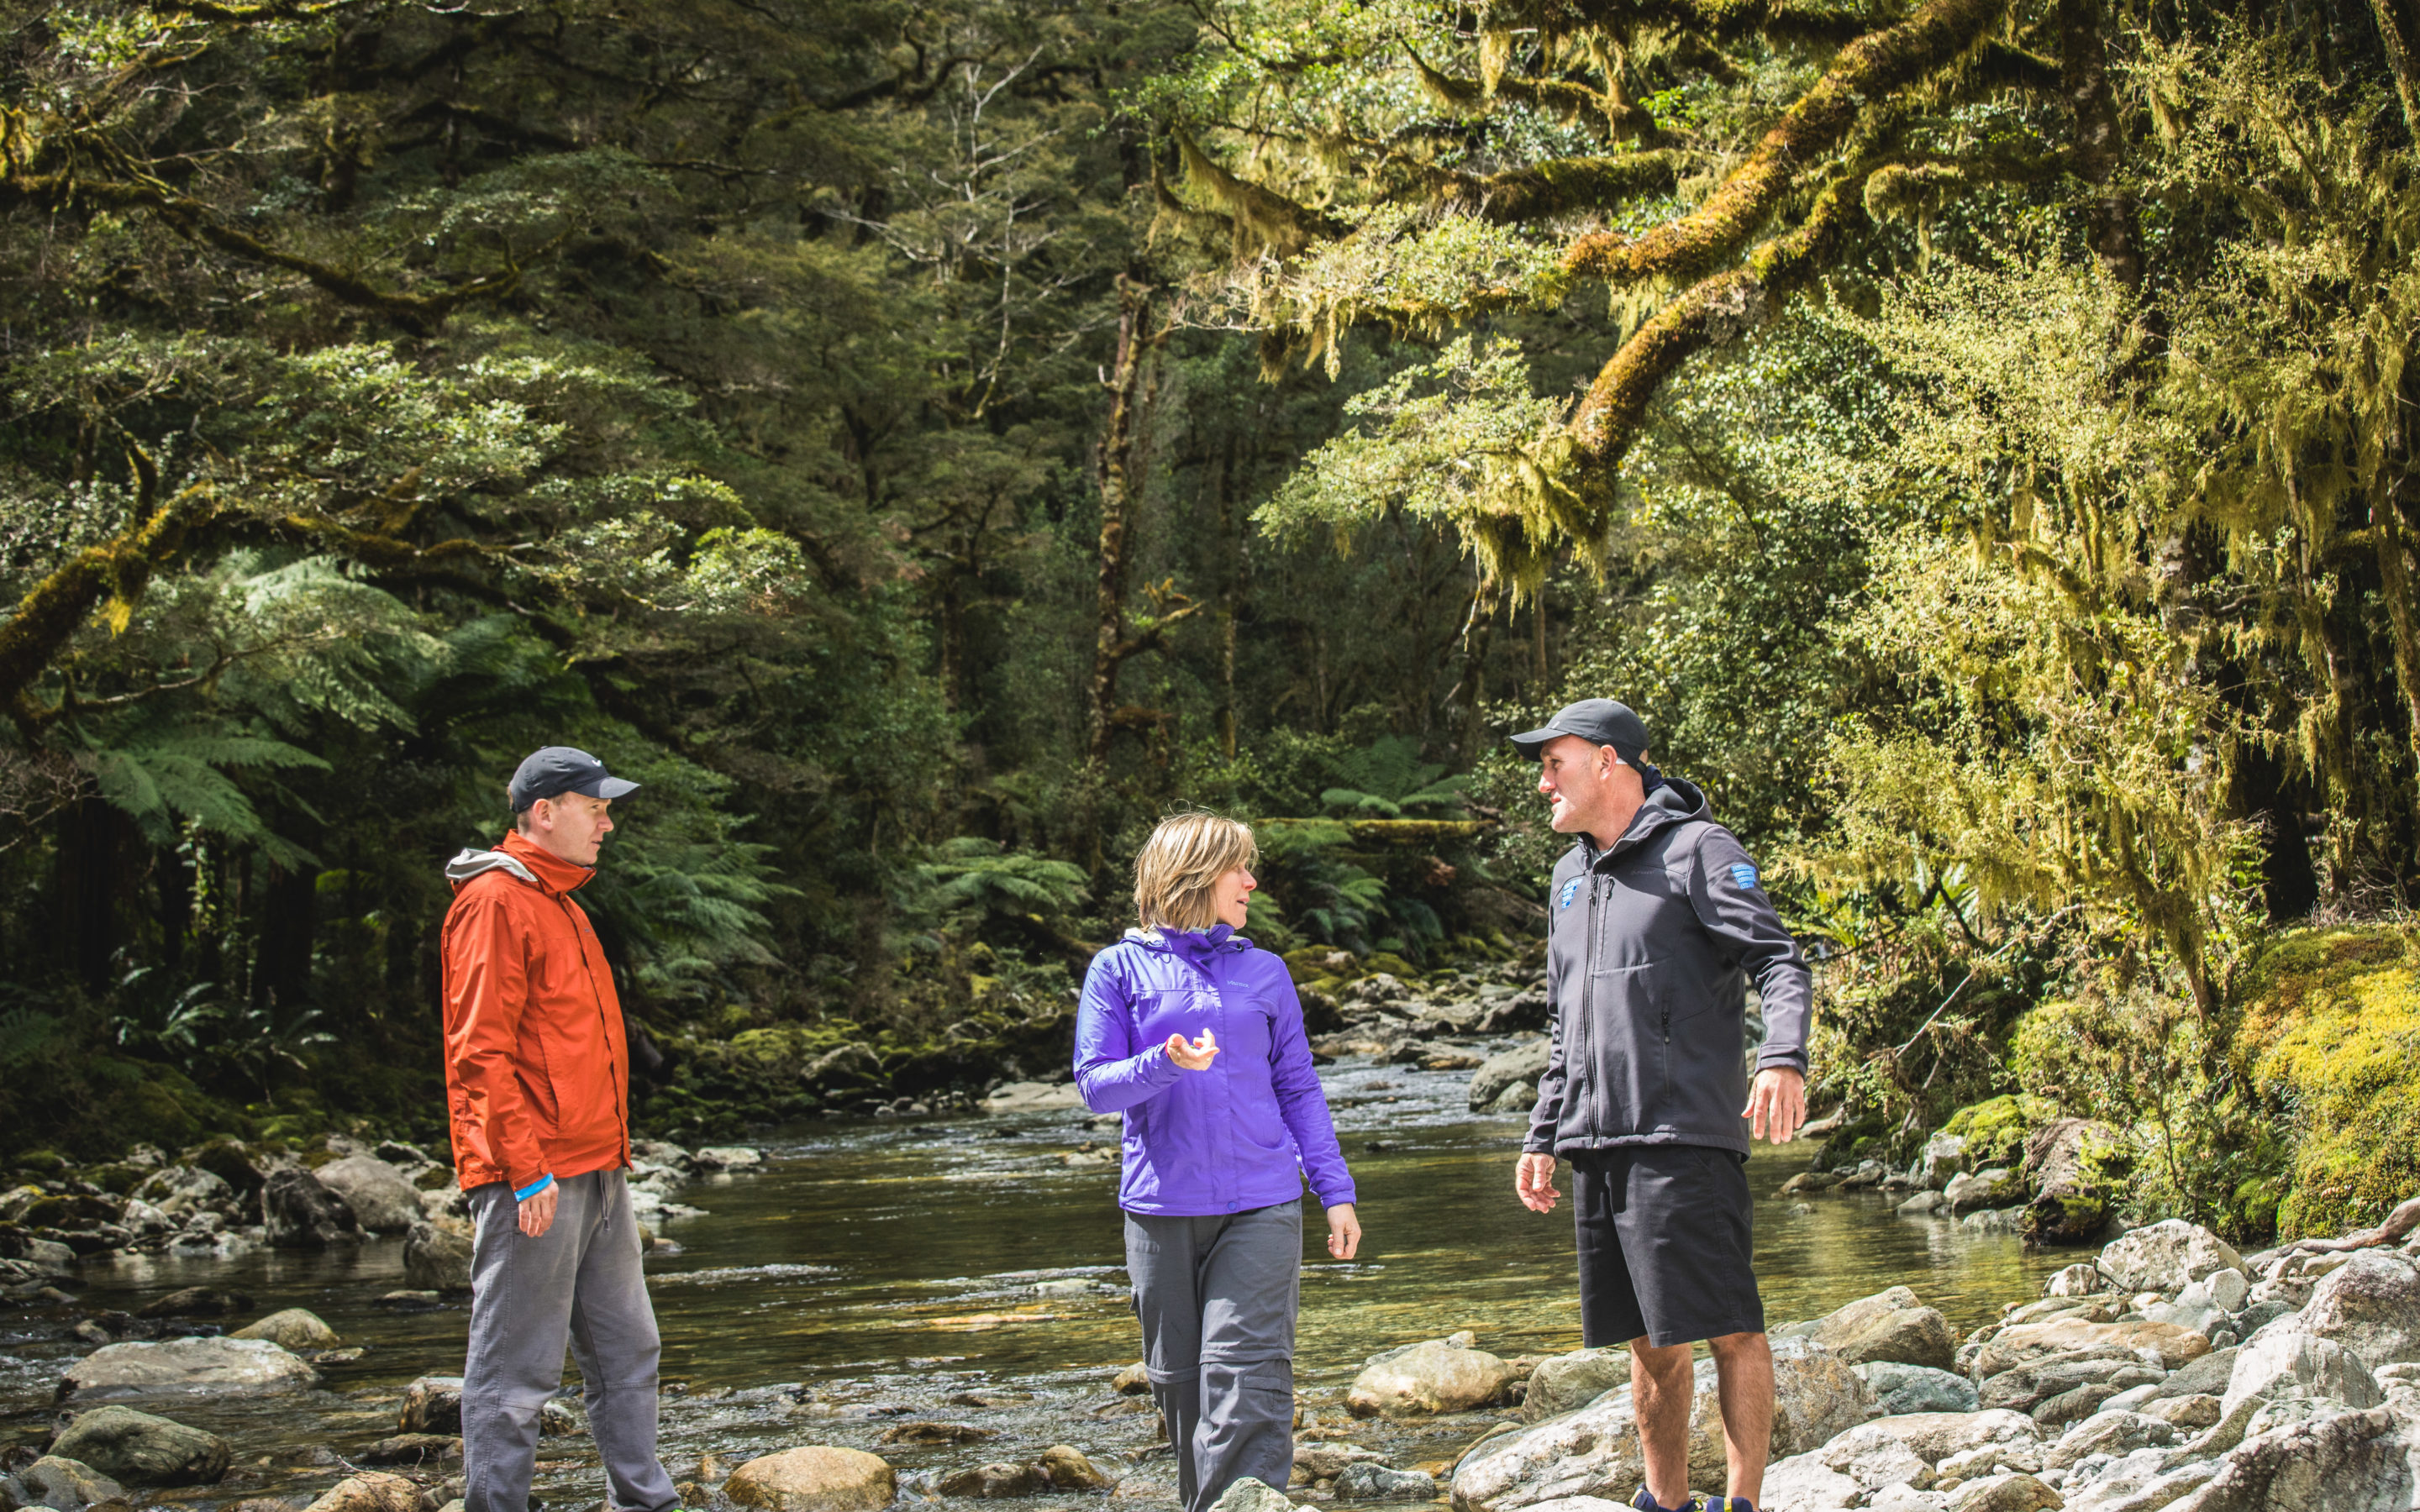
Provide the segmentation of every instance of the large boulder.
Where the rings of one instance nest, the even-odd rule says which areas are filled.
[[[1538,1422],[1583,1407],[1611,1390],[1631,1383],[1631,1360],[1627,1350],[1606,1347],[1582,1350],[1550,1358],[1538,1365],[1530,1375],[1523,1401],[1523,1417],[1529,1422]]]
[[[2102,1167],[2104,1157],[2120,1147],[2118,1131],[2096,1120],[2071,1118],[2054,1120],[2027,1136],[2020,1173],[2035,1196],[2025,1209],[2024,1238],[2037,1246],[2075,1245],[2095,1242],[2108,1223],[2117,1190]]]
[[[321,1165],[314,1174],[322,1186],[343,1199],[360,1228],[373,1232],[404,1232],[422,1218],[419,1192],[398,1168],[372,1154],[356,1154]]]
[[[419,1512],[421,1489],[416,1482],[400,1474],[380,1472],[364,1472],[340,1481],[310,1504],[304,1512]]]
[[[470,1290],[473,1242],[464,1226],[422,1221],[411,1226],[405,1240],[403,1256],[406,1283],[411,1289],[458,1293]]]
[[[220,1436],[123,1406],[108,1406],[82,1413],[58,1433],[50,1449],[54,1455],[79,1461],[126,1485],[146,1487],[174,1487],[215,1484],[225,1476],[230,1462],[230,1446]]]
[[[2097,1266],[2123,1292],[2160,1291],[2173,1295],[2188,1284],[2223,1269],[2244,1270],[2242,1257],[2211,1230],[2180,1219],[2171,1219],[2128,1232],[2102,1248]]]
[[[896,1476],[892,1465],[876,1455],[854,1449],[815,1444],[755,1458],[739,1466],[720,1489],[730,1502],[772,1512],[872,1512],[888,1505],[896,1494]]]
[[[59,1512],[79,1512],[85,1508],[113,1502],[122,1504],[128,1501],[126,1489],[116,1481],[82,1461],[52,1454],[38,1458],[15,1473],[18,1481],[34,1499],[27,1506],[39,1505]]]
[[[1472,1112],[1489,1111],[1501,1092],[1517,1081],[1534,1085],[1544,1075],[1552,1042],[1542,1037],[1489,1057],[1473,1073],[1467,1088],[1467,1105]]]
[[[1624,1385],[1579,1410],[1479,1444],[1465,1456],[1452,1474],[1452,1503],[1459,1512],[1497,1512],[1572,1497],[1628,1498],[1643,1474],[1631,1390]],[[1776,1460],[1813,1450],[1872,1414],[1874,1396],[1851,1366],[1808,1339],[1783,1337],[1773,1340],[1776,1395],[1770,1452]],[[1690,1462],[1692,1478],[1701,1484],[1720,1479],[1725,1462],[1714,1365],[1705,1360],[1697,1364],[1691,1416]]]
[[[1884,1360],[1946,1370],[1953,1362],[1958,1341],[1943,1313],[1927,1305],[1907,1287],[1893,1287],[1883,1292],[1850,1303],[1813,1323],[1783,1331],[1805,1333],[1850,1365]]]
[[[310,1171],[287,1166],[268,1174],[261,1191],[262,1211],[270,1244],[283,1248],[319,1248],[360,1238],[359,1227],[347,1201],[322,1184]]]
[[[305,1389],[318,1380],[312,1366],[273,1342],[216,1337],[189,1337],[159,1341],[132,1341],[108,1345],[69,1366],[61,1378],[60,1394],[63,1397],[236,1391],[259,1392]]]
[[[2420,1361],[2420,1267],[2401,1254],[2380,1250],[2364,1251],[2318,1282],[2302,1312],[2304,1328],[2318,1336],[2334,1339],[2361,1359],[2373,1371],[2390,1364]]]
[[[2215,1476],[2192,1496],[2172,1504],[2176,1512],[2315,1512],[2340,1507],[2368,1512],[2408,1508],[2413,1504],[2409,1446],[2396,1431],[2392,1413],[2381,1407],[2360,1412],[2340,1412],[2286,1426],[2243,1440],[2225,1454]]]
[[[1496,1401],[1504,1395],[1517,1374],[1509,1363],[1489,1352],[1461,1346],[1452,1340],[1432,1340],[1373,1356],[1353,1382],[1347,1397],[1347,1409],[1357,1416],[1412,1416],[1463,1412]]]
[[[2222,1400],[2222,1412],[2230,1412],[2241,1403],[2255,1396],[2273,1401],[2308,1397],[2362,1410],[2383,1402],[2384,1394],[2362,1361],[2334,1339],[2317,1335],[2289,1319],[2263,1330],[2239,1349]]]
[[[298,1307],[285,1309],[266,1316],[230,1335],[232,1338],[269,1340],[289,1350],[336,1348],[342,1340],[330,1326],[309,1310]]]
[[[2107,1346],[2134,1354],[2153,1350],[2161,1368],[2174,1370],[2211,1350],[2209,1337],[2171,1323],[2146,1321],[2096,1323],[2071,1318],[2005,1327],[1981,1346],[1970,1374],[1980,1381],[2038,1358]]]
[[[1954,1177],[1945,1186],[1943,1194],[1952,1213],[1962,1214],[1975,1211],[2006,1209],[2024,1202],[2025,1195],[2022,1180],[2015,1171],[2006,1167],[1993,1167]]]

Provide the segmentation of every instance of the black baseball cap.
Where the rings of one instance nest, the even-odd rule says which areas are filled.
[[[638,789],[640,783],[612,777],[597,757],[574,748],[548,746],[529,755],[518,767],[508,789],[512,811],[521,813],[540,799],[549,799],[571,793],[602,799],[615,799]]]
[[[1545,744],[1561,735],[1578,735],[1596,747],[1611,746],[1624,764],[1637,767],[1649,747],[1649,733],[1643,720],[1628,705],[1607,699],[1586,699],[1563,707],[1540,729],[1512,735],[1511,742],[1525,759],[1536,759]]]

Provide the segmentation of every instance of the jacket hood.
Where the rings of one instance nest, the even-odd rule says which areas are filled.
[[[490,871],[505,871],[520,880],[559,896],[576,890],[595,876],[594,869],[565,861],[517,833],[509,833],[498,848],[491,850],[465,848],[445,864],[444,876],[457,891],[473,878]]]
[[[1127,929],[1123,940],[1140,945],[1146,949],[1188,959],[1196,959],[1222,951],[1238,951],[1252,949],[1252,942],[1223,921],[1205,931],[1158,930]]]
[[[1618,854],[1635,845],[1662,829],[1677,824],[1711,817],[1710,806],[1702,791],[1685,779],[1665,776],[1647,796],[1626,830],[1608,850],[1598,850],[1591,838],[1584,834],[1576,841],[1585,864],[1592,866],[1607,855]]]

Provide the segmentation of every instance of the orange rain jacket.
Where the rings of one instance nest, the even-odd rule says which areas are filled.
[[[458,1180],[464,1189],[504,1180],[523,1196],[546,1181],[628,1165],[628,1057],[619,1000],[599,942],[584,911],[567,896],[594,876],[594,870],[565,861],[514,832],[495,851],[463,851],[445,870],[457,891],[442,932],[448,1113]]]

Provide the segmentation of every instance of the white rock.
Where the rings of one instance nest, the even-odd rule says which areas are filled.
[[[1078,1108],[1083,1105],[1081,1094],[1073,1083],[1054,1084],[1014,1081],[994,1088],[984,1101],[986,1110],[994,1112],[1016,1112]]]
[[[132,1341],[108,1345],[70,1365],[62,1375],[61,1395],[131,1395],[175,1392],[277,1391],[307,1388],[318,1377],[310,1365],[272,1341],[218,1337],[191,1337],[154,1342]]]
[[[1497,1400],[1516,1375],[1512,1365],[1493,1353],[1456,1346],[1450,1341],[1432,1340],[1376,1358],[1360,1372],[1348,1391],[1347,1407],[1357,1416],[1385,1415],[1394,1417],[1463,1412]]]
[[[734,1171],[757,1167],[764,1164],[763,1152],[752,1147],[706,1147],[696,1150],[693,1157],[699,1165],[706,1170]]]
[[[2046,1297],[2060,1298],[2089,1296],[2103,1289],[2106,1284],[2094,1264],[2080,1262],[2063,1268],[2052,1275],[2045,1284],[2042,1294]]]
[[[2374,1250],[2360,1253],[2316,1283],[2302,1312],[2304,1327],[2318,1336],[2334,1339],[2361,1359],[2373,1371],[2387,1365],[2420,1361],[2420,1265],[2398,1254]]]
[[[2103,1249],[2097,1266],[2122,1291],[2156,1290],[2172,1295],[2191,1282],[2224,1269],[2244,1270],[2241,1256],[2210,1229],[2175,1218],[2127,1232]]]
[[[1768,1466],[1763,1485],[1762,1506],[1765,1512],[1839,1512],[1856,1505],[1867,1490],[1858,1481],[1823,1464],[1819,1452],[1790,1457]]]
[[[2230,1413],[2241,1404],[2255,1397],[2272,1401],[2303,1396],[2324,1398],[2355,1409],[2370,1408],[2384,1400],[2382,1393],[2361,1360],[2334,1340],[2312,1335],[2291,1317],[2276,1320],[2289,1326],[2264,1328],[2242,1347],[2235,1358],[2222,1403],[2222,1413]]]
[[[2206,1305],[2226,1313],[2240,1311],[2249,1291],[2250,1282],[2242,1271],[2226,1267],[2187,1284],[2177,1295],[2178,1305]]]
[[[2103,1411],[2074,1424],[2043,1454],[2043,1466],[2056,1470],[2070,1467],[2092,1454],[2124,1455],[2144,1447],[2170,1445],[2176,1435],[2174,1427],[2165,1420],[2128,1411]]]
[[[1919,1458],[1937,1465],[1952,1456],[1988,1446],[2033,1446],[2041,1438],[2040,1427],[2028,1415],[2001,1408],[1977,1412],[1912,1413],[1876,1419],[1869,1426],[1899,1437]]]
[[[1911,1449],[1903,1439],[1869,1423],[1843,1431],[1815,1452],[1815,1458],[1830,1469],[1854,1481],[1863,1491],[1896,1484],[1907,1484],[1923,1489],[1932,1483],[1932,1468]]]

